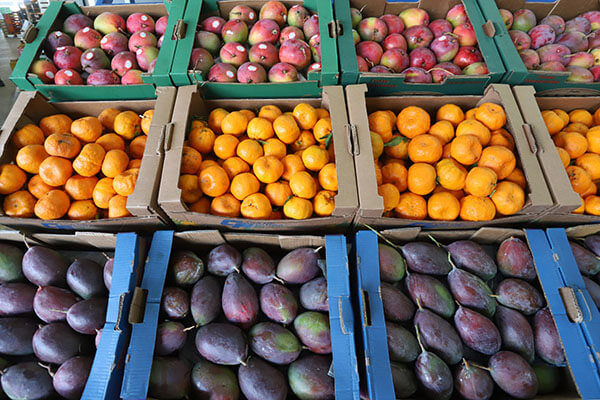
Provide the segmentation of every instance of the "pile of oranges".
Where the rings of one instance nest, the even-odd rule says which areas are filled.
[[[563,165],[566,169],[573,190],[581,196],[582,205],[572,212],[582,214],[600,215],[600,196],[598,196],[598,186],[600,178],[600,109],[596,110],[593,115],[585,109],[575,109],[568,113],[562,109],[542,110],[542,115],[549,133],[552,137]]]
[[[247,109],[230,112],[222,108],[212,109],[206,121],[193,120],[183,148],[179,186],[182,192],[182,199],[191,211],[233,218],[241,216],[250,219],[306,219],[315,216],[323,217],[331,215],[335,207],[335,196],[337,192],[337,176],[332,138],[332,127],[329,111],[302,103],[295,106],[292,112],[284,112],[275,105],[265,105],[255,112]]]
[[[484,103],[465,112],[457,105],[447,104],[438,109],[433,124],[430,114],[420,107],[409,106],[401,110],[397,115],[392,111],[375,111],[368,116],[378,189],[384,203],[384,215],[416,220],[428,219],[450,221],[458,218],[468,221],[485,221],[519,212],[524,207],[526,180],[523,173],[517,166],[513,137],[504,127],[506,123],[506,115],[502,107],[493,103]]]
[[[7,216],[24,218],[35,217],[45,220],[54,220],[66,217],[72,220],[90,220],[98,218],[119,218],[131,215],[126,208],[127,198],[134,190],[154,110],[148,110],[141,116],[132,111],[121,111],[109,107],[97,117],[90,116],[73,120],[65,114],[58,114],[45,117],[40,120],[39,125],[29,124],[15,132],[12,137],[12,143],[17,149],[14,163],[0,165],[0,194],[4,195],[3,210]]]

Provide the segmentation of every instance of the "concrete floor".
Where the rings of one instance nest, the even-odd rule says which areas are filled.
[[[11,59],[17,58],[17,53],[16,49],[20,42],[18,38],[6,38],[0,34],[0,79],[3,81],[5,86],[0,87],[0,126],[1,126],[9,112],[18,94],[15,86],[9,79],[11,72],[9,61]]]

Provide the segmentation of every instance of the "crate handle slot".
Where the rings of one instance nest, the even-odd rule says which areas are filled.
[[[185,38],[187,29],[187,26],[183,19],[179,19],[176,23],[173,30],[173,39],[175,40],[179,40]]]
[[[371,318],[370,308],[369,295],[367,291],[363,290],[361,290],[361,298],[363,317],[363,322],[364,326],[371,326],[372,323]]]
[[[357,129],[356,125],[348,124],[346,127],[346,138],[347,150],[349,154],[356,156],[360,154],[360,149]]]
[[[584,322],[583,313],[579,304],[574,288],[568,287],[562,287],[558,289],[566,311],[568,317],[571,322],[580,324]],[[590,317],[589,321],[591,321],[591,311],[586,299],[581,290],[577,289],[582,297]]]
[[[496,32],[495,26],[491,20],[488,20],[487,22],[482,25],[482,30],[484,31],[485,35],[491,38],[492,38],[495,36]]]
[[[128,318],[128,322],[131,324],[136,324],[143,323],[144,321],[145,308],[148,294],[148,290],[139,287],[135,287],[133,295]]]
[[[529,147],[531,153],[536,154],[537,152],[537,144],[533,135],[531,126],[528,124],[523,124],[522,128],[525,134]]]
[[[343,35],[344,30],[343,29],[343,25],[337,20],[335,20],[328,23],[329,36],[332,38],[336,38]]]
[[[25,32],[23,33],[22,40],[26,43],[28,44],[33,42],[36,38],[38,33],[38,29],[33,25],[29,25]]]
[[[161,135],[161,139],[158,144],[157,153],[158,154],[160,154],[160,148],[162,145],[163,151],[168,151],[172,148],[171,147],[173,132],[173,123],[169,122],[162,127]]]

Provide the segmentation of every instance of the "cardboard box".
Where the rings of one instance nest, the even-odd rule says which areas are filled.
[[[354,342],[354,319],[350,297],[349,264],[345,237],[341,235],[319,236],[283,236],[267,234],[223,233],[216,231],[192,231],[176,233],[169,231],[159,231],[154,234],[143,279],[138,292],[143,290],[147,294],[145,304],[140,296],[140,302],[132,306],[133,313],[129,315],[133,328],[121,394],[124,400],[146,398],[154,350],[160,303],[172,246],[191,249],[203,258],[213,247],[226,243],[236,246],[258,246],[269,250],[270,254],[284,254],[287,250],[308,246],[312,247],[325,246],[327,265],[328,293],[330,308],[329,314],[333,355],[333,364],[335,368],[335,384],[336,398],[359,400],[358,375]],[[185,356],[193,363],[198,354],[194,346]]]
[[[567,359],[567,365],[561,370],[563,377],[559,392],[546,395],[537,395],[536,399],[556,400],[561,399],[596,398],[600,395],[599,386],[598,366],[592,354],[593,348],[589,348],[582,325],[569,321],[571,305],[562,301],[559,290],[567,286],[564,282],[559,282],[555,279],[562,274],[572,272],[572,267],[565,268],[556,261],[545,232],[541,230],[529,230],[494,228],[482,228],[478,230],[452,231],[426,231],[419,228],[383,230],[379,235],[384,239],[398,245],[412,241],[429,241],[431,237],[443,244],[458,240],[473,240],[483,245],[498,245],[506,238],[516,236],[526,240],[532,252],[541,288],[555,320]],[[366,378],[370,398],[386,397],[393,389],[386,338],[385,321],[379,288],[379,267],[377,253],[378,236],[372,231],[361,231],[356,234],[358,289],[357,295],[361,300],[362,329],[364,337],[364,349],[366,369]],[[359,367],[364,362],[359,358]]]
[[[402,11],[408,8],[418,7],[428,11],[431,20],[438,19],[444,19],[448,11],[454,6],[462,2],[458,0],[421,0],[417,3],[412,1],[360,0],[334,0],[335,15],[342,27],[342,33],[338,38],[338,45],[341,73],[342,71],[341,83],[345,85],[359,83],[364,83],[369,85],[369,96],[381,96],[415,94],[433,95],[438,94],[482,94],[488,84],[500,81],[505,72],[501,57],[498,53],[493,39],[495,32],[491,23],[486,21],[479,9],[475,0],[462,0],[475,31],[479,47],[489,70],[489,74],[481,76],[471,76],[461,75],[449,77],[442,83],[425,84],[405,82],[403,74],[393,74],[359,73],[356,58],[356,52],[352,32],[352,26],[350,16],[350,7],[362,10],[363,17],[378,17],[385,14],[392,14],[397,15]]]
[[[559,206],[546,216],[542,217],[538,222],[547,226],[563,226],[577,224],[584,224],[600,222],[600,216],[574,214],[570,212],[581,206],[581,197],[573,191],[568,177],[541,115],[541,111],[549,109],[560,108],[568,112],[574,109],[584,108],[593,113],[600,107],[600,100],[596,97],[537,97],[535,89],[531,86],[514,87],[515,98],[519,105],[524,121],[530,128],[533,134],[538,151],[538,158],[555,203]]]
[[[523,121],[517,105],[508,86],[495,84],[489,86],[483,96],[443,96],[365,97],[366,85],[353,85],[346,87],[350,123],[355,126],[358,133],[358,147],[360,151],[355,157],[355,163],[360,205],[356,221],[358,225],[365,224],[378,229],[405,226],[421,226],[430,229],[472,229],[484,226],[532,222],[540,216],[551,211],[554,205],[536,156],[536,151],[529,133],[523,129]],[[507,115],[506,128],[513,136],[517,153],[517,165],[522,169],[527,180],[526,199],[525,205],[521,211],[515,215],[482,222],[458,221],[438,221],[428,220],[418,221],[383,216],[383,201],[377,192],[377,188],[368,120],[368,113],[378,110],[392,109],[396,114],[406,106],[420,106],[433,115],[438,108],[445,104],[452,103],[466,109],[474,107],[484,102],[492,102],[503,106]]]
[[[132,110],[140,114],[149,109],[155,109],[135,190],[128,198],[127,207],[134,217],[114,219],[102,219],[87,221],[74,221],[66,219],[45,221],[37,218],[12,218],[0,213],[0,224],[27,231],[46,230],[68,230],[117,232],[130,230],[153,229],[168,223],[168,219],[158,208],[156,201],[162,160],[160,143],[168,128],[175,99],[176,88],[157,88],[158,99],[154,100],[135,100],[116,103],[108,101],[50,103],[38,92],[21,92],[1,129],[0,138],[0,163],[13,163],[17,150],[11,139],[15,132],[27,124],[32,123],[37,125],[42,118],[59,113],[65,113],[74,119],[86,116],[98,116],[103,109],[114,107],[120,110]]]
[[[588,83],[567,82],[569,72],[562,72],[527,70],[518,53],[508,33],[498,10],[500,8],[506,9],[512,12],[522,8],[531,9],[535,14],[538,21],[551,14],[563,17],[566,21],[588,11],[595,10],[600,10],[600,2],[596,0],[587,0],[569,1],[565,0],[547,1],[503,0],[476,0],[485,18],[491,21],[497,33],[494,38],[500,55],[504,63],[506,74],[502,79],[502,83],[508,83],[512,85],[533,85],[540,96],[597,96],[600,92],[600,82]]]
[[[179,88],[172,120],[172,135],[166,143],[166,154],[158,200],[159,206],[175,224],[189,228],[193,226],[198,227],[231,230],[276,231],[310,231],[345,232],[349,227],[358,206],[351,146],[352,140],[346,117],[345,102],[341,86],[323,88],[323,97],[312,99],[235,99],[205,100],[198,86],[187,86]],[[263,105],[274,104],[284,111],[291,111],[296,104],[305,102],[313,106],[328,109],[331,114],[338,179],[338,193],[335,198],[336,207],[331,217],[302,220],[253,220],[241,218],[227,218],[206,214],[202,214],[189,211],[181,199],[181,191],[178,187],[183,144],[193,117],[207,116],[211,109],[222,107],[231,111],[246,108],[257,110]]]
[[[169,21],[167,27],[167,32],[174,32],[177,22],[182,18],[186,0],[175,0],[175,1],[156,4],[135,4],[80,7],[75,2],[52,1],[37,25],[35,39],[26,45],[20,57],[10,78],[20,89],[28,91],[38,91],[51,101],[151,99],[156,98],[155,86],[173,86],[169,76],[176,45],[176,40],[167,34],[160,49],[155,68],[153,74],[143,73],[144,84],[134,85],[116,85],[98,86],[78,85],[64,86],[52,84],[44,84],[37,75],[29,72],[31,65],[41,54],[44,41],[48,34],[57,30],[62,30],[63,22],[69,15],[81,13],[87,15],[92,19],[103,12],[109,11],[119,14],[125,19],[134,12],[143,12],[148,14],[156,20],[162,16],[169,15]]]
[[[184,23],[187,27],[187,32],[184,37],[179,40],[175,51],[171,76],[173,83],[177,86],[196,84],[201,85],[201,89],[206,98],[275,98],[298,97],[320,97],[324,86],[337,84],[339,79],[337,44],[337,26],[333,14],[332,2],[316,0],[286,0],[282,2],[289,8],[294,5],[303,5],[310,11],[319,15],[319,22],[321,45],[321,72],[311,72],[300,81],[287,83],[255,83],[251,84],[210,82],[198,71],[188,70],[192,50],[194,46],[196,28],[199,22],[210,15],[218,15],[228,20],[229,10],[238,5],[246,5],[252,7],[257,13],[267,0],[206,0],[202,1],[188,1],[183,19]]]

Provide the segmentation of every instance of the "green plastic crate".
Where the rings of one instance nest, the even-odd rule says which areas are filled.
[[[26,45],[18,60],[10,79],[19,88],[26,91],[39,91],[51,101],[129,100],[157,98],[155,92],[157,86],[173,86],[169,74],[176,44],[171,35],[165,35],[153,74],[143,74],[144,84],[136,85],[116,85],[98,86],[78,85],[66,86],[50,84],[44,84],[36,75],[29,72],[32,63],[37,60],[42,52],[42,44],[48,34],[53,31],[62,29],[63,21],[71,14],[82,13],[93,17],[105,11],[115,12],[124,16],[134,12],[145,12],[155,16],[159,14],[169,14],[169,21],[167,27],[167,32],[174,32],[176,23],[182,16],[185,8],[186,0],[174,0],[172,4],[168,2],[161,4],[141,4],[115,5],[91,7],[80,7],[75,3],[60,1],[51,1],[49,6],[36,26],[37,34],[34,40]]]
[[[207,82],[200,72],[187,70],[195,39],[195,28],[202,18],[212,15],[220,15],[220,3],[226,3],[228,7],[240,4],[248,5],[258,11],[267,0],[238,1],[234,0],[189,0],[182,20],[187,28],[185,36],[178,41],[173,61],[171,73],[171,79],[176,86],[182,86],[199,83],[206,98],[275,98],[298,97],[320,97],[324,86],[338,84],[339,77],[337,43],[336,39],[337,33],[331,1],[322,0],[282,1],[288,8],[297,4],[303,5],[312,12],[317,12],[319,16],[319,25],[321,37],[321,72],[310,72],[304,81],[285,83],[256,83],[252,84]]]
[[[425,84],[405,82],[403,74],[388,74],[362,73],[358,71],[355,46],[352,35],[352,26],[350,16],[350,6],[359,9],[364,8],[362,17],[379,16],[387,13],[398,15],[402,10],[413,7],[419,7],[428,11],[432,19],[437,18],[443,18],[449,9],[455,5],[460,4],[458,0],[441,1],[437,0],[422,0],[418,2],[388,2],[384,0],[334,0],[334,8],[336,17],[341,25],[342,34],[338,38],[338,46],[342,85],[361,83],[368,84],[368,96],[380,96],[399,95],[408,93],[433,95],[438,94],[482,94],[488,84],[500,82],[505,72],[504,65],[496,47],[493,37],[495,33],[493,29],[489,29],[490,24],[483,16],[475,0],[462,0],[471,21],[477,37],[479,47],[489,70],[489,75],[473,76],[458,75],[449,77],[442,83]],[[489,26],[484,30],[484,24]]]

